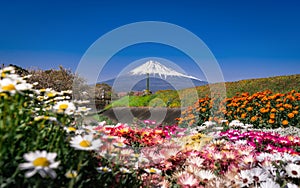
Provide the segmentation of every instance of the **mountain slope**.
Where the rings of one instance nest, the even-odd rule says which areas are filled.
[[[136,68],[129,72],[132,75],[144,75],[148,74],[156,76],[155,75],[157,74],[162,80],[163,76],[166,80],[168,76],[173,77],[179,77],[188,78],[201,81],[200,79],[192,76],[186,75],[182,73],[176,71],[163,65],[156,61],[151,60],[149,61],[148,61],[144,64]]]
[[[116,92],[142,91],[146,89],[146,81],[148,73],[149,75],[150,89],[153,93],[159,90],[178,90],[198,86],[202,86],[208,83],[204,81],[202,81],[198,78],[191,76],[178,72],[171,68],[165,66],[156,61],[149,60],[145,63],[114,79],[108,80],[103,82],[113,87],[113,90]]]

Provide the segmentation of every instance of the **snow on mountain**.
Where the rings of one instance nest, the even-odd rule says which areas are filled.
[[[197,80],[201,81],[200,79],[195,77],[183,74],[165,66],[156,61],[150,60],[148,61],[142,65],[130,71],[129,74],[134,75],[145,75],[149,73],[149,74],[154,76],[157,74],[162,80],[163,76],[165,80],[168,76],[174,76],[188,78]]]
[[[168,90],[166,89],[176,90],[198,86],[207,84],[207,82],[203,81],[198,78],[191,76],[178,72],[171,68],[167,67],[156,61],[150,60],[145,63],[133,69],[124,71],[125,72],[114,79],[108,80],[103,82],[113,87],[113,90],[116,92],[142,91],[146,89],[146,84],[147,76],[148,72],[150,76],[150,89],[153,93],[159,90]]]

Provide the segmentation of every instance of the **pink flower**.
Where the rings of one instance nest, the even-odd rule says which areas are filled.
[[[191,187],[199,185],[199,180],[198,180],[194,177],[195,176],[186,172],[185,172],[178,178],[178,182],[177,183],[182,186],[186,187],[187,186]]]

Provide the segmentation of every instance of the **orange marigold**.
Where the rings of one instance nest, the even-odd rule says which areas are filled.
[[[273,113],[277,112],[278,111],[274,108],[272,108],[271,111]]]
[[[260,111],[261,113],[265,113],[265,108],[261,108]]]
[[[285,109],[282,107],[279,108],[280,111],[284,111]]]
[[[248,113],[243,113],[242,115],[241,113],[241,118],[244,118],[242,119],[246,118],[247,114]]]
[[[271,119],[275,119],[276,115],[277,114],[271,113],[270,116]]]
[[[248,106],[247,111],[249,111],[249,112],[253,110],[253,107],[249,107]]]
[[[283,125],[285,126],[289,124],[288,120],[283,120],[282,122],[282,126]]]
[[[257,120],[257,116],[253,116],[252,118],[251,116],[251,121],[253,122]]]
[[[293,113],[289,113],[288,116],[289,118],[293,118],[294,116],[294,114]]]
[[[269,119],[269,121],[267,121],[271,124],[274,124],[275,122],[275,120],[273,119]]]
[[[287,108],[292,108],[292,105],[290,104],[284,104],[284,107]]]
[[[295,110],[296,111],[291,112],[296,115],[296,114],[300,113],[299,112]]]

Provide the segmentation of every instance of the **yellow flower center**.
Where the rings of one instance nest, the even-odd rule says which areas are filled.
[[[68,178],[76,178],[78,175],[76,171],[70,171],[68,172],[64,175]]]
[[[46,167],[50,165],[50,163],[47,158],[43,157],[39,157],[37,158],[33,161],[33,165],[37,167],[38,166]]]
[[[15,90],[15,86],[13,84],[9,84],[9,85],[4,86],[3,85],[2,90],[6,91],[10,91]]]
[[[72,127],[68,127],[68,130],[71,132],[75,132],[76,130],[76,128]]]
[[[59,109],[64,110],[68,108],[68,104],[61,104],[60,106],[59,104]]]
[[[109,169],[105,167],[101,170],[104,172],[108,172],[109,170]]]
[[[91,146],[91,142],[90,142],[86,140],[83,140],[78,144],[82,147],[90,147]]]
[[[54,97],[56,94],[52,92],[50,92],[46,94],[48,95],[46,96],[50,97]]]
[[[148,171],[151,173],[156,173],[156,170],[152,168]]]

